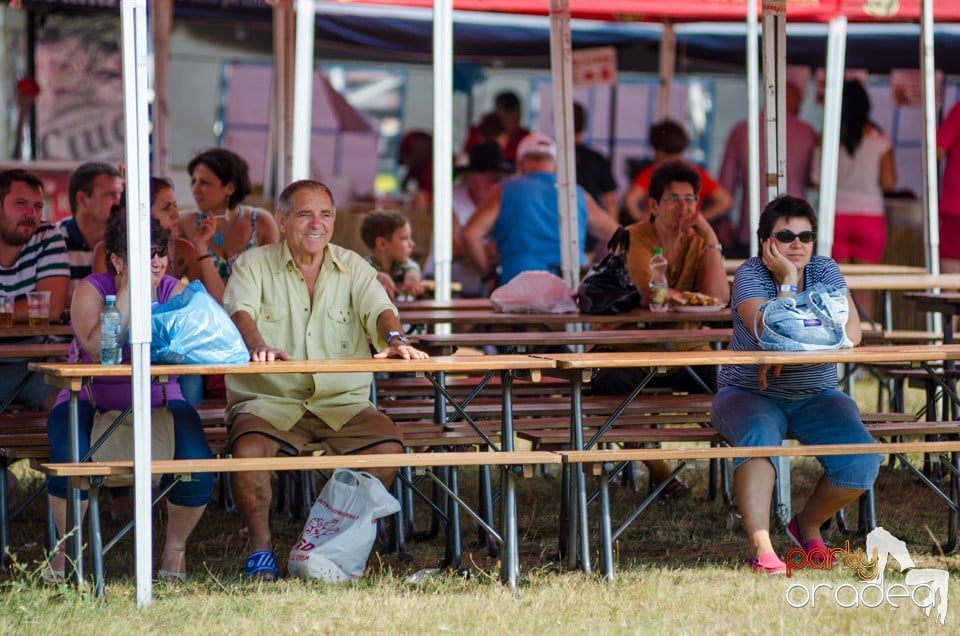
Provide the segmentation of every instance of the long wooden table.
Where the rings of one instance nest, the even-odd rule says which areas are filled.
[[[399,318],[403,324],[418,326],[430,326],[438,324],[506,326],[555,326],[583,324],[592,325],[627,325],[642,326],[656,324],[694,322],[705,324],[729,324],[731,320],[730,309],[725,307],[720,309],[693,312],[672,310],[665,312],[654,312],[647,310],[640,310],[614,315],[586,314],[577,312],[565,313],[529,313],[499,312],[491,310],[469,310],[449,309],[427,310],[405,310],[400,306]]]
[[[581,345],[592,346],[604,345],[608,346],[625,347],[640,345],[660,345],[705,343],[709,344],[729,342],[732,337],[732,328],[684,329],[654,329],[559,331],[494,332],[490,333],[475,332],[446,334],[422,334],[417,336],[418,344],[439,349],[443,355],[450,355],[458,347],[505,346],[520,352],[536,347]]]
[[[5,362],[10,363],[19,360],[40,360],[50,358],[67,357],[70,346],[69,342],[39,342],[53,336],[63,336],[72,334],[70,326],[54,324],[41,327],[30,327],[26,325],[17,325],[10,327],[0,328],[0,364]],[[0,396],[0,413],[4,412],[14,399],[28,379],[26,378],[10,394]],[[6,504],[0,496],[0,508]]]
[[[481,310],[492,309],[493,306],[489,298],[456,298],[444,301],[435,299],[419,299],[407,301],[400,301],[396,302],[396,306],[401,313],[413,310],[437,310],[441,309],[446,310]]]
[[[782,365],[825,363],[850,365],[886,362],[901,362],[919,366],[936,375],[931,363],[960,360],[960,345],[910,345],[906,346],[867,346],[841,350],[790,352],[713,350],[706,351],[561,354],[544,354],[540,356],[556,363],[556,371],[545,371],[569,378],[571,385],[571,426],[570,448],[577,451],[589,449],[616,420],[618,408],[585,445],[583,438],[582,386],[597,370],[615,368],[649,368],[648,376],[622,401],[621,408],[630,403],[656,374],[666,369],[687,366],[732,364],[753,365],[763,364]],[[571,486],[565,496],[569,517],[564,525],[566,553],[569,566],[589,568],[589,555],[586,489],[582,465],[572,465],[568,481]],[[952,487],[953,499],[949,540],[954,544],[960,520],[960,491]],[[952,465],[960,472],[960,453],[952,453]]]
[[[186,374],[197,375],[287,373],[424,373],[441,391],[445,373],[496,373],[501,375],[502,407],[500,451],[514,451],[514,438],[512,420],[512,380],[519,376],[538,381],[544,371],[556,367],[552,360],[524,355],[501,355],[477,357],[436,357],[423,360],[379,359],[256,362],[237,365],[152,365],[149,374],[155,378]],[[73,364],[44,362],[30,364],[31,370],[44,374],[48,382],[69,390],[70,444],[70,462],[80,462],[78,441],[79,419],[78,408],[79,390],[94,377],[123,377],[132,375],[132,365]],[[516,497],[516,475],[510,466],[502,466],[501,485],[504,512],[501,519],[504,548],[501,563],[501,578],[515,587],[519,573]],[[75,529],[68,537],[68,561],[73,564],[74,579],[79,583],[83,575],[80,492],[71,486],[68,498],[68,527]],[[452,565],[459,565],[459,535],[453,543],[449,531],[446,560]],[[139,486],[150,483],[150,465],[135,463],[135,476]],[[138,554],[137,559],[150,559],[151,555]]]
[[[913,301],[919,311],[940,313],[943,318],[943,327],[944,343],[949,344],[954,342],[953,318],[960,313],[960,292],[940,291],[942,292],[915,292],[903,294],[905,298]]]
[[[29,338],[55,336],[60,337],[67,337],[72,336],[72,329],[70,325],[51,324],[44,326],[31,327],[23,324],[17,324],[13,326],[0,328],[0,340],[8,338]]]

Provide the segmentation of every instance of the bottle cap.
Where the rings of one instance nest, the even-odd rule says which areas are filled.
[[[105,301],[109,303],[111,302],[115,303],[116,300],[116,296],[112,294],[107,294],[105,297]]]
[[[663,248],[661,247],[655,247],[653,250],[653,254],[656,255],[662,255],[663,253]]]

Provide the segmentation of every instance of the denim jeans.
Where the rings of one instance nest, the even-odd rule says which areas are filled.
[[[807,445],[876,443],[863,425],[855,402],[847,395],[835,389],[829,389],[815,395],[793,399],[770,396],[743,388],[728,386],[718,392],[712,405],[712,424],[732,446],[779,446],[785,437],[790,436]],[[882,455],[817,456],[829,483],[838,487],[862,490],[871,487],[879,471]],[[734,470],[749,458],[734,458]]]
[[[199,416],[192,406],[181,400],[170,400],[167,405],[173,415],[175,440],[174,459],[212,459],[212,453],[206,441]],[[214,477],[213,473],[194,473],[190,481],[180,481],[174,486],[169,495],[170,502],[177,505],[192,507],[202,506],[209,502],[212,494]],[[47,429],[50,446],[50,461],[54,463],[70,461],[69,454],[69,402],[63,402],[53,409],[48,418]],[[79,421],[79,452],[82,457],[90,449],[90,434],[95,410],[88,401],[82,400],[78,403]],[[47,477],[48,492],[55,497],[65,498],[67,491],[67,478]],[[172,478],[164,476],[161,488]],[[82,496],[85,500],[88,494],[84,490]]]

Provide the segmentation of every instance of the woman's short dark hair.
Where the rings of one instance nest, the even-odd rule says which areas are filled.
[[[204,151],[195,156],[188,164],[187,171],[191,176],[197,165],[202,164],[212,171],[224,185],[232,183],[235,191],[228,197],[228,206],[232,208],[240,204],[252,190],[247,162],[237,154],[224,148],[212,148]]]
[[[160,177],[150,176],[150,190],[149,194],[151,207],[155,204],[159,193],[163,190],[168,189],[172,189],[173,187],[172,181],[164,177]]]
[[[671,183],[689,183],[694,190],[694,194],[699,195],[701,184],[701,179],[696,169],[685,161],[676,159],[661,162],[655,167],[651,175],[648,191],[648,196],[655,201],[659,202],[664,193]]]
[[[668,155],[677,155],[683,152],[689,144],[689,138],[682,125],[675,121],[667,119],[651,124],[648,131],[648,140],[652,148],[659,150]]]
[[[805,199],[789,195],[781,195],[768,203],[760,215],[757,232],[759,247],[759,255],[762,256],[762,242],[770,237],[778,220],[782,219],[789,220],[796,217],[805,218],[810,222],[811,228],[815,233],[818,228],[818,219],[813,207]]]
[[[127,230],[127,220],[126,209],[124,205],[117,205],[112,207],[106,226],[104,238],[104,245],[106,264],[108,271],[115,276],[117,272],[112,262],[111,255],[115,254],[126,262],[128,257]],[[151,246],[168,248],[171,234],[169,230],[163,228],[159,220],[150,217]]]

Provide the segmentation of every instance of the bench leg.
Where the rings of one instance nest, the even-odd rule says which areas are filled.
[[[776,457],[771,460],[778,464],[777,481],[774,492],[774,511],[775,517],[784,528],[788,525],[792,516],[790,466],[790,457]]]
[[[613,468],[613,464],[608,462],[603,464],[600,480],[600,525],[601,557],[601,571],[608,582],[612,582],[614,578],[614,570],[612,544],[612,525],[609,495],[609,486],[610,472]]]
[[[406,535],[413,535],[415,525],[414,494],[413,489],[410,485],[413,479],[413,473],[411,467],[405,467],[401,469],[401,479],[397,480],[400,490],[398,496],[402,506],[402,522],[405,526],[404,530]]]
[[[391,521],[393,525],[394,547],[400,561],[405,563],[412,561],[412,555],[407,551],[405,525],[406,525],[404,505],[405,505],[402,493],[403,487],[401,479],[396,478],[391,488],[395,497],[401,502],[401,509],[396,514],[391,516]]]
[[[582,570],[587,573],[591,573],[587,510],[587,500],[585,478],[582,464],[574,464],[572,471],[572,479],[577,500],[576,506],[572,510],[572,523],[574,539],[571,544],[577,545],[576,549],[572,550],[573,556],[578,556]]]
[[[5,572],[9,569],[10,560],[9,549],[9,518],[7,490],[9,471],[9,467],[6,458],[0,458],[0,569]]]
[[[501,471],[501,481],[503,494],[501,501],[502,538],[503,542],[500,578],[502,583],[506,583],[512,588],[516,588],[519,576],[518,524],[516,502],[516,483],[517,477],[512,466],[504,466]]]
[[[560,504],[559,517],[558,550],[558,559],[562,563],[568,554],[568,548],[570,521],[569,517],[570,501],[572,490],[570,486],[570,464],[566,464],[561,465]]]
[[[89,517],[91,558],[94,577],[94,585],[95,597],[104,597],[104,570],[102,536],[101,532],[99,502],[100,487],[103,482],[102,478],[95,477],[90,479],[90,485],[88,511]]]
[[[875,498],[873,488],[869,488],[859,497],[859,509],[858,534],[864,536],[876,528]]]
[[[459,504],[455,497],[445,495],[447,520],[445,542],[445,552],[442,567],[460,568],[462,557],[461,532],[459,513]],[[457,467],[449,467],[446,472],[447,484],[453,493],[459,494],[458,477],[459,472]]]
[[[729,461],[724,459],[725,460],[720,460],[720,476],[722,493],[724,504],[729,508],[734,508],[734,500],[732,492],[730,476],[731,470],[731,465]]]
[[[951,553],[957,548],[958,534],[958,527],[960,527],[960,479],[958,479],[958,473],[960,473],[960,453],[951,453],[951,460],[952,468],[950,478],[950,498],[955,505],[949,510],[948,525],[948,534],[947,543],[943,547],[944,553]]]
[[[494,507],[492,489],[490,466],[481,466],[479,469],[479,491],[480,513],[489,526],[494,527],[494,516],[493,511]],[[478,525],[478,541],[480,545],[486,544],[488,554],[492,557],[496,558],[499,554],[499,550],[496,542],[483,528]]]

